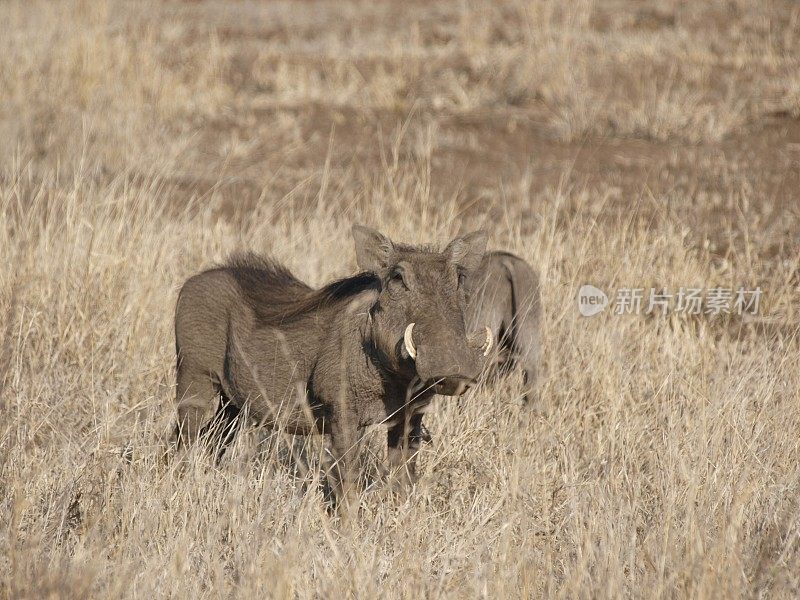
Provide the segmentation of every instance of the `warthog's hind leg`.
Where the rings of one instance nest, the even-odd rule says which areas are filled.
[[[176,444],[180,447],[192,444],[199,438],[203,429],[209,422],[214,415],[218,404],[219,393],[214,383],[207,373],[194,373],[184,365],[180,366],[178,372],[176,396],[178,417],[174,435]]]
[[[216,456],[217,460],[221,459],[228,447],[233,443],[238,432],[242,425],[243,416],[241,409],[229,401],[224,394],[220,394],[218,407],[216,413],[208,424],[201,429],[200,437],[206,441],[211,452]]]

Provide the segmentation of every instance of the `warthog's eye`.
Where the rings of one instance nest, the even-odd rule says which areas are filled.
[[[466,281],[466,275],[463,271],[459,271],[457,277],[457,284],[459,289],[463,288],[464,285]]]

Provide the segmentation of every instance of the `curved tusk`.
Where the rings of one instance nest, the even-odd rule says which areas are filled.
[[[413,340],[412,335],[413,330],[415,323],[411,322],[406,328],[404,334],[404,345],[407,352],[412,359],[416,359],[417,353]]]
[[[483,346],[483,356],[487,356],[491,350],[493,346],[493,336],[490,328],[487,326],[485,327],[486,333],[486,340]]]

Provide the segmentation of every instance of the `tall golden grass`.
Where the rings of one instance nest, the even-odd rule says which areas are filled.
[[[5,1],[0,9],[0,295],[0,596],[5,597],[535,597],[791,597],[800,593],[800,397],[797,208],[776,197],[757,196],[746,164],[724,162],[710,189],[680,185],[623,198],[616,184],[576,182],[565,165],[560,186],[534,186],[536,155],[527,171],[507,174],[475,201],[440,166],[456,141],[442,134],[442,122],[526,118],[542,124],[544,145],[640,138],[667,144],[715,143],[756,127],[769,111],[797,115],[797,9],[740,1],[682,10],[676,3],[633,5],[541,0],[418,4],[252,2],[138,3]],[[484,226],[493,246],[519,253],[541,272],[543,301],[542,412],[524,410],[516,377],[438,403],[429,425],[436,439],[422,450],[419,485],[403,500],[374,485],[362,494],[362,512],[347,525],[329,514],[317,487],[316,440],[304,445],[312,469],[306,475],[291,464],[287,437],[247,429],[219,465],[195,450],[185,464],[161,465],[157,447],[174,420],[173,306],[184,278],[242,248],[274,255],[312,285],[355,271],[349,228],[362,221],[409,242],[443,242],[460,231]],[[584,282],[603,287],[761,287],[764,293],[759,317],[579,316],[574,295]],[[382,451],[378,432],[364,460],[366,473]],[[336,125],[348,110],[366,126]],[[321,110],[330,120],[306,121]],[[132,447],[130,462],[118,450]]]

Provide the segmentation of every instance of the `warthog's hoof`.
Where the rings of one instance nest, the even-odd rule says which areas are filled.
[[[412,441],[416,441],[424,443],[432,443],[432,437],[429,431],[426,426],[421,422],[418,427],[412,432],[411,437]]]

